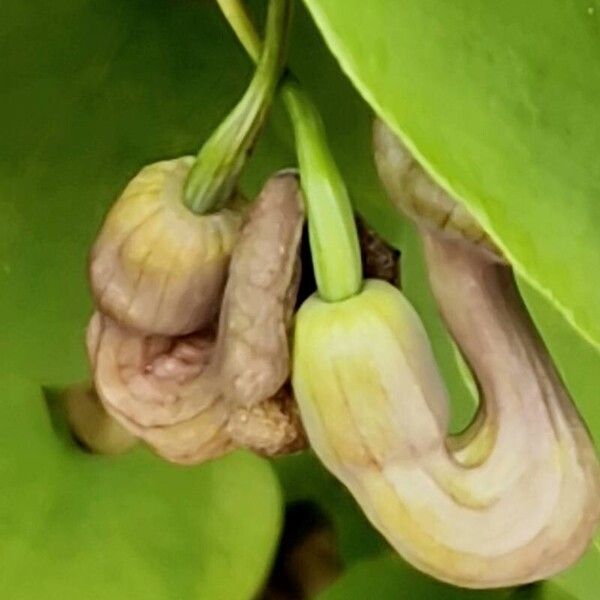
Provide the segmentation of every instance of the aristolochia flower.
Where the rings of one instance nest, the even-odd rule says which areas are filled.
[[[296,295],[299,271],[298,253],[303,221],[303,210],[296,177],[290,173],[282,173],[269,180],[249,212],[232,257],[223,298],[215,301],[220,310],[218,321],[188,335],[171,337],[135,331],[98,311],[92,319],[88,332],[88,344],[96,389],[107,411],[124,426],[151,445],[162,456],[176,462],[200,462],[241,446],[269,454],[281,452],[303,441],[301,429],[284,384],[289,374],[288,331]],[[200,258],[198,267],[201,272],[204,264]],[[193,309],[193,296],[188,301]]]
[[[458,437],[448,434],[448,398],[425,331],[416,312],[399,290],[384,281],[366,280],[358,291],[332,300],[319,292],[305,302],[297,314],[294,336],[293,387],[309,441],[324,464],[347,486],[368,517],[399,553],[418,568],[438,578],[460,586],[478,588],[513,586],[552,576],[577,561],[592,540],[600,515],[600,469],[592,442],[518,294],[511,270],[470,215],[433,183],[401,145],[394,147],[389,135],[376,154],[380,174],[394,195],[394,204],[417,221],[422,236],[431,286],[447,325],[477,379],[481,395],[479,411],[471,425]]]
[[[311,444],[325,465],[349,488],[369,518],[397,550],[414,565],[436,577],[465,587],[489,587],[514,585],[547,577],[575,562],[590,542],[600,513],[600,483],[598,463],[591,440],[511,284],[510,273],[455,242],[428,239],[428,257],[436,293],[455,338],[477,376],[482,392],[482,402],[477,420],[458,438],[448,437],[448,399],[420,319],[400,292],[385,282],[369,280],[360,294],[341,302],[326,303],[313,296],[299,311],[295,332],[293,387]]]

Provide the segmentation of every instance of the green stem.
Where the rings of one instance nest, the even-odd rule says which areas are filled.
[[[282,95],[294,127],[301,181],[307,207],[310,247],[318,290],[322,299],[332,302],[343,300],[358,293],[362,286],[362,268],[359,244],[352,206],[343,180],[327,144],[323,124],[315,107],[297,82],[288,76],[282,89]]]
[[[281,85],[281,92],[294,128],[301,179],[308,215],[308,224],[312,258],[319,294],[324,300],[333,302],[342,300],[358,293],[362,286],[362,268],[358,238],[352,207],[346,187],[328,146],[322,121],[316,108],[293,75],[289,71]],[[241,0],[218,0],[222,10],[248,54],[255,60],[261,53],[261,42]]]
[[[284,64],[284,57],[291,13],[292,0],[270,0],[268,9],[264,51],[260,52],[257,68],[248,89],[240,101],[201,148],[187,178],[184,189],[184,202],[195,214],[202,214],[222,208],[232,196],[239,176],[265,122]]]
[[[217,0],[219,7],[234,31],[243,47],[256,64],[259,60],[262,49],[262,43],[251,20],[243,5],[243,0]]]

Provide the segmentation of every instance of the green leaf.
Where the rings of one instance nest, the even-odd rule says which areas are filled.
[[[487,591],[483,592],[466,590],[441,583],[413,569],[394,555],[383,554],[379,557],[359,562],[346,571],[335,583],[317,596],[316,600],[362,600],[366,598],[370,600],[400,600],[405,598],[412,600],[478,600],[509,600],[510,591]]]
[[[600,289],[594,275],[600,272],[600,183],[598,99],[600,95],[600,3],[596,0],[546,0],[533,3],[513,0],[498,3],[485,0],[381,0],[372,3],[361,0],[304,0],[329,45],[347,75],[369,103],[406,142],[440,184],[463,201],[507,254],[521,276],[552,301],[578,330],[593,343],[600,347]]]
[[[592,546],[580,561],[570,569],[553,580],[557,588],[567,593],[566,600],[596,600],[598,596],[598,589],[600,589],[600,537],[597,536]]]
[[[38,385],[16,377],[0,380],[0,433],[6,450],[0,457],[0,478],[4,490],[0,498],[0,559],[2,563],[0,597],[36,600],[40,598],[119,598],[153,600],[176,598],[241,600],[253,597],[267,574],[280,524],[280,500],[275,477],[265,462],[241,452],[195,469],[171,466],[141,449],[116,459],[81,452],[56,421],[54,432]]]
[[[349,569],[333,584],[319,594],[315,600],[362,600],[367,597],[371,600],[401,600],[405,599],[416,600],[514,600],[586,600],[596,596],[590,595],[574,597],[560,586],[553,583],[536,584],[513,590],[467,590],[444,584],[414,570],[396,556],[387,553],[377,557],[356,563]]]

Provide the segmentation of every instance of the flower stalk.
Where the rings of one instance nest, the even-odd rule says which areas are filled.
[[[307,210],[310,246],[319,296],[329,302],[341,301],[358,293],[362,285],[362,268],[359,243],[352,207],[345,184],[328,146],[322,121],[316,108],[295,77],[288,71],[281,84],[281,94],[289,114],[294,129],[301,181]],[[240,0],[218,0],[223,12],[251,58],[256,61],[261,54],[261,42]]]
[[[292,9],[292,0],[270,0],[267,17],[265,44],[259,56],[256,70],[247,91],[239,102],[201,148],[184,184],[184,203],[194,214],[204,214],[216,211],[225,206],[232,196],[240,174],[264,124],[284,66],[287,41]]]

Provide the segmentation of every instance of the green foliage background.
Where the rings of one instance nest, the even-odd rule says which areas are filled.
[[[242,452],[191,470],[166,465],[142,449],[117,460],[83,454],[71,443],[49,393],[47,405],[41,390],[69,384],[88,376],[82,338],[91,307],[85,276],[87,250],[106,210],[130,177],[147,162],[193,152],[239,97],[252,70],[211,0],[2,0],[0,8],[0,354],[0,597],[13,600],[45,598],[251,599],[264,583],[279,537],[283,503],[303,499],[315,500],[334,522],[346,572],[321,598],[473,598],[512,598],[515,591],[470,593],[436,583],[405,566],[366,522],[352,500],[309,453],[269,463]],[[342,73],[304,9],[298,5],[290,61],[321,110],[334,151],[358,209],[385,237],[404,251],[402,285],[424,319],[453,396],[456,427],[466,422],[474,404],[429,294],[416,235],[388,206],[375,177],[370,145],[372,111]],[[523,170],[510,171],[510,185],[498,174],[505,164],[495,167],[498,177],[485,180],[486,202],[460,168],[460,161],[443,161],[451,130],[441,135],[436,155],[427,156],[439,177],[461,191],[523,268],[522,290],[594,435],[600,433],[600,411],[595,404],[600,372],[600,356],[531,285],[561,292],[561,310],[583,310],[579,325],[589,339],[597,340],[597,293],[586,270],[598,260],[598,240],[582,237],[580,250],[567,244],[564,257],[582,256],[582,265],[552,263],[565,247],[562,239],[525,221],[538,253],[530,266],[518,239],[494,215],[491,192],[496,190],[509,211],[513,187],[533,183]],[[357,56],[368,62],[388,55],[370,37],[357,37],[352,12],[372,3],[307,0],[336,55],[364,92],[366,85],[383,101],[399,84],[395,79],[369,80]],[[270,172],[295,163],[290,126],[279,104],[242,183],[251,196]],[[579,565],[550,584],[518,591],[516,597],[596,600],[600,582],[597,547]],[[598,189],[591,177],[577,188],[579,201],[568,202],[557,193],[574,179],[553,174],[554,194],[549,205],[568,221],[573,206],[584,205],[583,215],[598,217],[597,209],[581,204],[581,197]],[[431,120],[427,107],[396,121],[412,133],[441,125],[440,116]],[[580,146],[571,131],[568,148],[582,156],[591,149],[589,135]],[[422,63],[423,101],[439,80],[428,76]],[[549,160],[536,165],[537,183],[556,166]],[[346,17],[333,32],[330,19],[335,10]],[[426,38],[429,49],[449,37],[439,35]],[[587,104],[583,101],[559,108],[572,112]],[[543,190],[534,198],[545,211]],[[512,136],[520,123],[506,123]],[[473,39],[469,51],[476,52],[479,38]],[[249,3],[260,14],[263,2]]]

